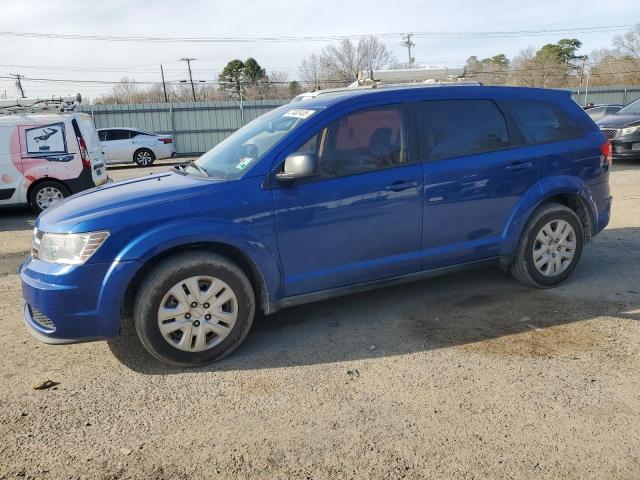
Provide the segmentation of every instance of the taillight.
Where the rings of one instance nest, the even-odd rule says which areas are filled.
[[[610,166],[612,163],[612,145],[610,141],[611,140],[608,140],[600,146],[603,157]]]
[[[169,144],[173,143],[173,142],[172,138],[160,138],[159,140],[164,144]]]
[[[91,168],[91,165],[86,144],[83,138],[78,137],[78,141],[83,167],[87,168]]]

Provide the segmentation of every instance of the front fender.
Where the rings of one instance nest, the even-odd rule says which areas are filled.
[[[533,212],[538,206],[554,196],[562,194],[576,194],[583,200],[590,210],[592,220],[597,218],[597,211],[595,202],[588,187],[578,178],[571,176],[559,175],[551,177],[544,178],[529,189],[520,199],[513,211],[502,233],[503,240],[501,252],[504,256],[513,253],[517,247],[523,228]]]
[[[141,265],[149,261],[156,256],[173,248],[191,244],[204,243],[220,243],[238,249],[253,262],[261,275],[269,300],[281,297],[282,287],[282,277],[277,255],[264,242],[243,226],[233,222],[217,219],[188,217],[190,218],[167,222],[145,231],[130,241],[116,256],[116,261],[121,262],[138,261]]]

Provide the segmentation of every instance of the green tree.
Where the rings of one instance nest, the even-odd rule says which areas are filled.
[[[245,82],[253,84],[265,79],[267,75],[265,69],[261,67],[255,59],[250,57],[244,62],[244,66],[242,74],[243,78]]]
[[[231,60],[219,75],[218,80],[221,83],[220,88],[228,94],[235,97],[239,97],[241,91],[243,92],[247,86],[255,86],[261,83],[268,83],[268,77],[264,68],[261,67],[255,59],[250,57],[244,62],[238,59]]]
[[[581,49],[582,42],[576,39],[562,39],[554,44],[546,44],[541,49],[536,52],[536,58],[543,61],[554,61],[563,64],[569,64],[584,57],[576,55],[577,50]]]
[[[234,59],[227,63],[223,70],[219,75],[218,80],[221,83],[220,88],[229,94],[239,96],[242,86],[243,76],[245,65],[240,59]]]
[[[298,81],[297,83],[295,80],[290,82],[287,89],[290,96],[296,96],[300,94],[302,90],[300,85]]]

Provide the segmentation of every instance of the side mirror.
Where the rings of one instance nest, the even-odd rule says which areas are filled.
[[[289,183],[297,179],[309,177],[315,175],[317,164],[317,159],[314,154],[310,153],[295,152],[286,157],[284,165],[284,171],[276,174],[276,178],[282,183]]]

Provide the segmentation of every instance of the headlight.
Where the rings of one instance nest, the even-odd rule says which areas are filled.
[[[109,235],[108,231],[102,231],[82,233],[72,233],[62,234],[41,232],[36,229],[34,233],[32,257],[48,262],[62,264],[77,265],[85,263],[97,250],[102,245]]]
[[[639,131],[640,131],[640,126],[636,126],[632,127],[629,127],[621,129],[620,134],[621,135],[627,135],[635,133]]]

